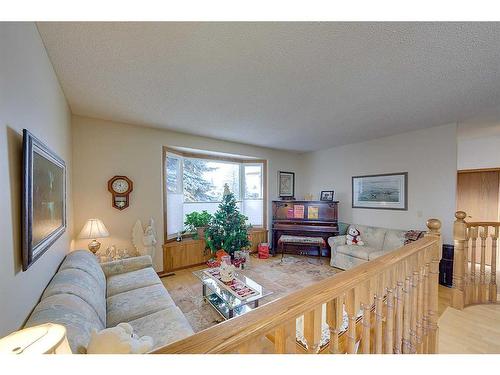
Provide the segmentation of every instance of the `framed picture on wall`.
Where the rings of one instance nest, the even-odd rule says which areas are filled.
[[[333,190],[331,191],[321,191],[320,198],[321,201],[333,201],[334,199],[334,192]]]
[[[278,174],[278,194],[280,198],[285,199],[293,199],[294,197],[295,172],[291,172],[279,171]]]
[[[384,209],[397,210],[407,210],[408,193],[407,189],[408,185],[408,172],[402,172],[396,173],[361,176],[356,176],[352,177],[352,208],[359,208]]]
[[[47,251],[50,247],[66,230],[66,169],[65,162],[39,140],[24,128],[23,133],[23,189],[22,224],[23,244],[22,248],[23,262],[23,270],[26,270]]]

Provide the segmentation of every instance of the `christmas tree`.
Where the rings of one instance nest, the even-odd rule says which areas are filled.
[[[250,242],[248,238],[248,227],[246,223],[247,218],[239,212],[234,194],[230,192],[227,184],[225,184],[222,201],[207,228],[205,232],[206,243],[213,253],[221,249],[233,256],[234,252],[249,246]]]

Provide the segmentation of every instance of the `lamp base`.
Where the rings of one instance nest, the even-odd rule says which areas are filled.
[[[94,255],[98,251],[101,245],[102,244],[94,239],[88,244],[88,248]]]

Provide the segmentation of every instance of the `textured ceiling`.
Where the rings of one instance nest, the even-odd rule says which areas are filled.
[[[74,114],[122,122],[165,128],[193,134],[276,148],[301,151],[314,150],[467,119],[500,103],[500,23],[110,23],[66,23],[37,23],[40,33]]]

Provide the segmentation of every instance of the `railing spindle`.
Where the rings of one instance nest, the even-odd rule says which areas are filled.
[[[410,337],[411,353],[416,353],[417,341],[417,330],[418,310],[417,312],[418,306],[418,280],[419,274],[418,276],[418,271],[414,271],[412,276],[411,283],[411,314],[410,333]]]
[[[320,344],[322,329],[321,325],[322,321],[322,306],[320,305],[305,314],[304,315],[304,336],[307,342],[307,349],[308,353],[313,354],[317,353],[320,347]]]
[[[343,300],[340,296],[328,302],[326,311],[327,315],[326,318],[330,333],[329,349],[329,353],[336,354],[340,353],[339,346],[339,338],[340,328],[342,324],[343,320]]]
[[[375,308],[375,354],[383,354],[383,322],[384,318],[383,311],[384,287],[384,279],[383,275],[380,275],[376,282]]]
[[[497,250],[497,246],[499,235],[499,227],[498,225],[494,227],[494,232],[492,236],[492,246],[491,267],[491,271],[489,289],[489,301],[493,303],[497,303],[497,293],[496,274]]]
[[[407,276],[405,280],[403,291],[404,306],[403,311],[403,336],[402,343],[403,353],[407,354],[411,353],[410,335],[411,313],[411,290],[412,286],[411,277]]]
[[[395,354],[402,354],[403,325],[403,309],[404,305],[403,296],[403,281],[397,280],[396,287],[396,302],[395,325],[394,351]],[[397,276],[402,277],[401,274]]]
[[[275,330],[274,345],[276,354],[295,353],[296,343],[296,320],[294,319],[280,326]]]
[[[417,284],[417,310],[416,333],[416,350],[419,354],[423,353],[423,343],[422,339],[423,335],[423,304],[424,292],[423,288],[424,278],[422,272],[422,267],[419,263],[418,279]]]
[[[441,246],[438,245],[433,256],[430,266],[429,277],[430,285],[429,292],[430,290],[429,299],[429,342],[428,353],[438,353],[438,327],[437,323],[438,319],[438,289],[439,281],[438,283],[439,273],[439,251]]]
[[[488,235],[488,226],[483,226],[480,235],[481,241],[480,268],[479,281],[479,285],[478,289],[479,293],[478,299],[481,304],[487,301],[487,297],[486,295],[487,291],[486,276],[485,265],[486,267],[486,243]]]
[[[470,274],[470,303],[477,303],[477,293],[476,272],[476,249],[478,234],[478,227],[471,227],[471,251]]]
[[[423,309],[423,352],[426,353],[428,352],[428,346],[429,336],[428,338],[429,330],[429,315],[428,317],[430,293],[429,288],[429,276],[430,264],[427,256],[425,260],[424,273],[424,283],[423,287],[424,291],[423,292],[424,296]]]
[[[371,281],[366,282],[361,290],[361,300],[362,318],[361,349],[362,354],[371,354],[371,309],[373,302],[373,296],[371,288]]]
[[[439,275],[439,264],[442,248],[441,236],[439,229],[441,225],[438,219],[429,219],[427,222],[428,229],[432,229],[426,235],[426,237],[434,237],[439,240],[425,251],[429,251],[428,255],[430,260],[429,277],[429,308],[428,312],[429,320],[429,330],[428,353],[438,353],[438,297]]]
[[[354,354],[356,350],[356,316],[359,309],[359,303],[357,300],[356,290],[354,288],[346,293],[346,310],[348,318],[347,344],[347,354]]]
[[[466,213],[462,211],[457,211],[455,214],[456,221],[455,219],[453,230],[454,236],[454,250],[453,273],[453,287],[451,301],[452,306],[458,309],[463,309],[464,305],[464,296],[466,292],[464,286],[464,275],[466,274],[467,264],[463,259],[466,258],[464,249],[467,227],[465,221]]]
[[[385,345],[385,354],[393,354],[394,338],[394,290],[391,285],[387,291],[387,308],[386,313],[387,317],[386,322]]]
[[[463,307],[469,303],[470,295],[469,291],[470,289],[469,261],[470,257],[470,233],[469,228],[465,227],[465,240],[463,244],[464,249],[463,252],[463,261],[464,265],[462,271],[463,272],[462,293],[463,294],[462,301]]]

